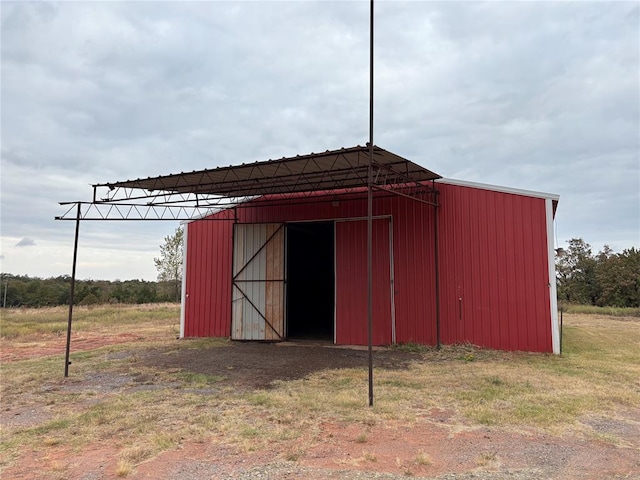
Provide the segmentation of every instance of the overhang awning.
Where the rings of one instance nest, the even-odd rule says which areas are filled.
[[[252,163],[190,172],[94,185],[94,188],[105,187],[111,190],[119,188],[128,189],[141,189],[150,192],[164,192],[178,194],[197,194],[212,195],[229,198],[249,197],[267,195],[354,188],[367,186],[368,176],[369,149],[366,145],[355,147]],[[374,169],[373,183],[377,185],[388,185],[415,184],[440,178],[441,176],[415,163],[374,145],[374,157],[372,162]]]
[[[273,202],[286,200],[294,201],[309,197],[343,195],[361,192],[368,187],[369,146],[354,147],[239,165],[93,185],[93,200],[83,202],[60,202],[69,209],[56,219],[65,220],[177,220],[183,221],[206,217],[229,207],[247,205],[246,201],[259,198]],[[431,204],[437,204],[433,182],[441,176],[413,162],[374,145],[372,164],[372,189],[406,197]],[[78,213],[75,206],[80,206]]]

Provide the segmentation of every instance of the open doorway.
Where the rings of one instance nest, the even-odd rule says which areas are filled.
[[[335,294],[334,255],[334,222],[287,223],[287,338],[325,340],[334,341],[334,298]]]

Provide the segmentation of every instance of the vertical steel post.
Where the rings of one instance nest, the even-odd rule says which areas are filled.
[[[66,345],[64,377],[68,377],[70,349],[72,322],[74,298],[77,257],[78,244],[79,228],[81,212],[81,204],[77,204],[76,222],[74,246],[70,292],[69,303],[68,323]]]
[[[440,306],[440,286],[439,263],[439,228],[438,211],[439,207],[437,193],[435,195],[437,205],[434,205],[434,261],[435,283],[435,297],[436,331],[436,344],[438,350],[441,346]]]
[[[563,310],[564,310],[561,306],[560,311],[560,336],[559,334],[560,339],[560,343],[559,352],[561,356],[562,354],[562,348],[563,320]]]
[[[373,247],[372,243],[373,201],[372,188],[373,170],[372,166],[374,147],[373,132],[374,80],[374,0],[370,0],[370,94],[369,139],[368,189],[367,238],[367,279],[368,301],[368,343],[369,395],[369,406],[373,406],[373,355],[372,350],[373,328],[373,299],[372,295]]]

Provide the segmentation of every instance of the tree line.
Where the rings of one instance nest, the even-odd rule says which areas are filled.
[[[85,305],[113,303],[134,304],[170,302],[178,302],[181,298],[182,268],[184,244],[184,233],[182,227],[177,227],[173,234],[166,236],[160,248],[160,256],[153,259],[158,273],[158,282],[139,280],[116,281],[94,280],[75,280],[74,304]],[[22,276],[2,273],[0,281],[0,307],[38,307],[64,305],[70,304],[71,277],[67,275],[45,278]]]
[[[591,246],[581,238],[569,240],[567,249],[557,248],[556,255],[557,292],[559,302],[599,306],[622,307],[640,307],[640,250],[634,247],[624,250],[620,253],[616,253],[606,244],[601,251],[596,254],[592,253]]]
[[[633,247],[616,254],[606,244],[600,252],[593,254],[590,245],[582,239],[570,239],[567,248],[557,248],[556,253],[557,296],[560,303],[618,307],[640,307],[640,250]],[[158,282],[139,280],[115,281],[93,280],[77,280],[75,292],[75,304],[82,305],[113,303],[137,304],[180,301],[180,294],[183,235],[180,228],[175,233],[166,237],[160,257],[154,260],[159,273]],[[37,307],[69,304],[71,278],[67,275],[44,279],[36,277],[20,276],[2,273],[0,284],[0,305],[8,307]]]
[[[75,304],[82,305],[113,303],[133,304],[171,302],[179,300],[176,296],[175,282],[158,282],[139,280],[116,281],[96,280],[76,280],[75,291]],[[2,273],[0,284],[0,305],[8,307],[38,307],[64,305],[69,304],[71,277],[67,275],[49,278],[22,276]]]

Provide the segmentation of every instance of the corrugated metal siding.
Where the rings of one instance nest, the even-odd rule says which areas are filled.
[[[435,331],[433,263],[433,207],[415,202],[401,197],[376,198],[374,205],[374,215],[393,215],[393,242],[394,268],[396,304],[396,341],[401,342],[417,342],[429,344],[435,343]],[[366,215],[366,199],[361,197],[355,200],[338,199],[337,203],[331,202],[314,202],[310,199],[297,204],[249,208],[240,208],[237,212],[239,222],[264,222],[297,221],[361,217]],[[224,229],[225,222],[209,221],[213,228]],[[229,330],[217,327],[219,331],[215,335],[227,336]],[[197,264],[195,260],[189,259],[188,268]],[[216,325],[224,322],[221,314],[216,320]],[[228,290],[229,302],[232,291]],[[204,264],[200,268],[207,268]],[[225,321],[229,323],[229,316]]]
[[[440,185],[440,249],[442,342],[447,343],[471,342],[478,345],[507,350],[552,351],[551,343],[546,223],[544,199],[451,185]]]
[[[441,205],[439,214],[441,293],[441,338],[444,343],[468,342],[494,348],[513,350],[551,351],[550,308],[545,207],[544,199],[456,185],[438,184]],[[387,197],[374,200],[374,215],[392,215],[396,342],[436,344],[433,207],[401,197]],[[231,222],[203,221],[189,224],[187,290],[185,336],[230,335],[231,273]],[[366,216],[366,198],[347,201],[343,198],[319,202],[312,199],[299,199],[294,203],[262,207],[257,201],[253,207],[237,209],[237,222],[242,223],[268,223],[361,217]],[[386,246],[375,252],[387,251]]]
[[[339,221],[335,225],[336,279],[336,344],[368,345],[367,234],[367,221]],[[387,345],[392,343],[392,319],[390,261],[390,219],[375,219],[373,223],[372,232],[373,248],[376,253],[373,258],[373,334],[372,341],[374,345]]]
[[[185,298],[185,320],[184,337],[221,336],[230,336],[231,297],[232,223],[228,221],[212,221],[202,220],[187,224],[188,231],[186,247],[188,251],[187,260]]]
[[[395,289],[396,343],[412,342],[432,345],[436,343],[435,304],[434,230],[434,207],[401,197],[381,200],[393,216],[393,240]]]
[[[393,246],[396,341],[435,344],[435,307],[433,249],[433,207],[396,196],[374,199],[374,216],[393,215],[392,232]],[[267,223],[291,221],[302,221],[365,217],[366,213],[366,198],[361,195],[351,195],[347,197],[338,197],[334,200],[318,202],[312,199],[303,199],[295,203],[262,207],[257,201],[255,207],[237,209],[237,222],[242,223]],[[192,277],[195,269],[201,271],[194,277],[208,285],[202,272],[207,270],[231,277],[231,242],[217,244],[216,236],[222,231],[229,235],[231,222],[202,220],[189,225],[204,224],[210,225],[197,242],[197,249],[212,249],[220,253],[225,251],[229,258],[227,270],[221,269],[219,261],[210,266],[211,259],[204,255],[188,255],[188,278]],[[202,334],[203,329],[186,329],[185,336],[199,336],[203,335],[230,336],[230,307],[211,312],[211,334]],[[230,279],[229,288],[222,284],[224,288],[217,293],[222,296],[227,295],[229,306],[231,302]],[[188,311],[184,322],[188,324],[201,321],[199,317],[193,318]],[[191,290],[210,295],[205,284],[202,289]],[[388,251],[388,243],[384,243],[383,250]],[[189,240],[189,249],[193,243]]]

